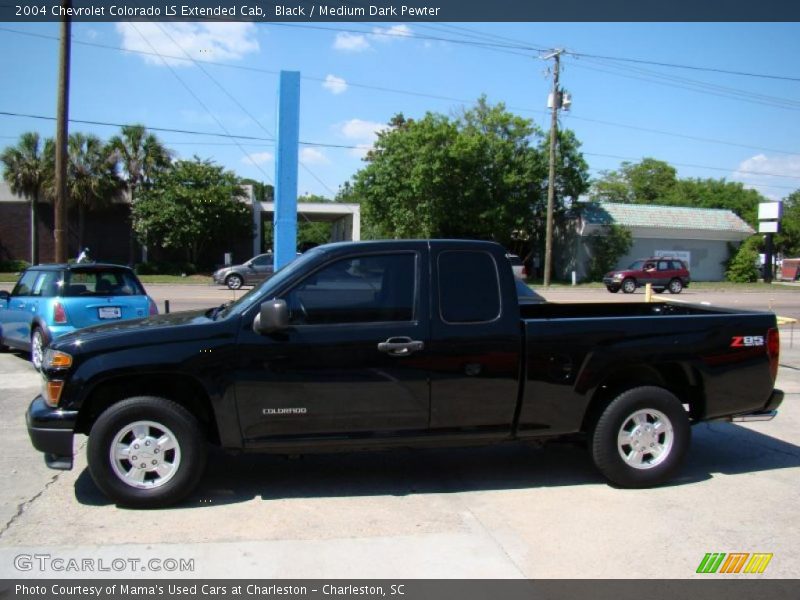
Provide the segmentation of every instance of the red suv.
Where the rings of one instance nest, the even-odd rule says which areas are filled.
[[[648,283],[652,284],[654,290],[661,291],[668,289],[670,293],[677,294],[690,284],[690,274],[685,262],[676,258],[666,257],[655,257],[635,261],[627,269],[608,272],[602,280],[610,293],[617,293],[621,288],[624,293],[632,293],[639,287],[643,287]]]

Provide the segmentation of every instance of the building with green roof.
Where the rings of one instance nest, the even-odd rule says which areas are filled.
[[[714,281],[723,280],[725,275],[724,263],[729,259],[731,243],[736,246],[755,233],[754,229],[731,210],[652,205],[604,203],[588,203],[582,210],[578,230],[579,236],[576,265],[579,276],[586,274],[585,266],[591,254],[590,237],[595,234],[602,234],[608,225],[615,224],[626,228],[632,232],[633,244],[629,252],[618,260],[617,268],[625,267],[637,259],[655,256],[671,256],[685,260],[689,266],[693,280]]]

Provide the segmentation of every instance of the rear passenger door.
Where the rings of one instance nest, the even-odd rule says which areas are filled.
[[[484,249],[474,243],[461,245],[457,242],[432,242],[433,311],[431,321],[431,354],[428,362],[431,373],[431,432],[482,432],[504,434],[510,431],[517,404],[521,339],[518,302],[509,264],[502,253],[492,252],[488,243]]]
[[[672,261],[666,260],[659,260],[657,264],[657,276],[654,285],[660,287],[666,287],[674,276],[675,274],[672,268]]]

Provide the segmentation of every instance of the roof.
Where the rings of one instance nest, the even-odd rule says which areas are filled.
[[[122,269],[130,271],[132,269],[128,266],[106,263],[85,262],[83,263],[71,263],[67,264],[61,263],[49,263],[33,265],[26,268],[30,270],[43,270],[47,271],[62,270],[92,270],[115,269]]]
[[[582,216],[587,224],[600,225],[616,224],[627,227],[669,229],[678,229],[737,232],[749,235],[755,233],[754,229],[731,210],[638,204],[592,203],[586,205]]]

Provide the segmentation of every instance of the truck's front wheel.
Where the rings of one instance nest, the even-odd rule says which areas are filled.
[[[646,487],[660,484],[670,479],[680,467],[690,442],[690,426],[687,414],[678,398],[668,391],[658,387],[646,386],[632,389],[619,395],[607,406],[598,419],[591,435],[591,450],[594,463],[607,479],[623,487]]]
[[[113,405],[100,415],[90,431],[87,453],[90,473],[97,486],[111,499],[121,505],[139,508],[153,508],[166,506],[179,502],[193,490],[203,474],[206,458],[206,441],[196,419],[184,407],[163,398],[144,396],[130,398]]]

